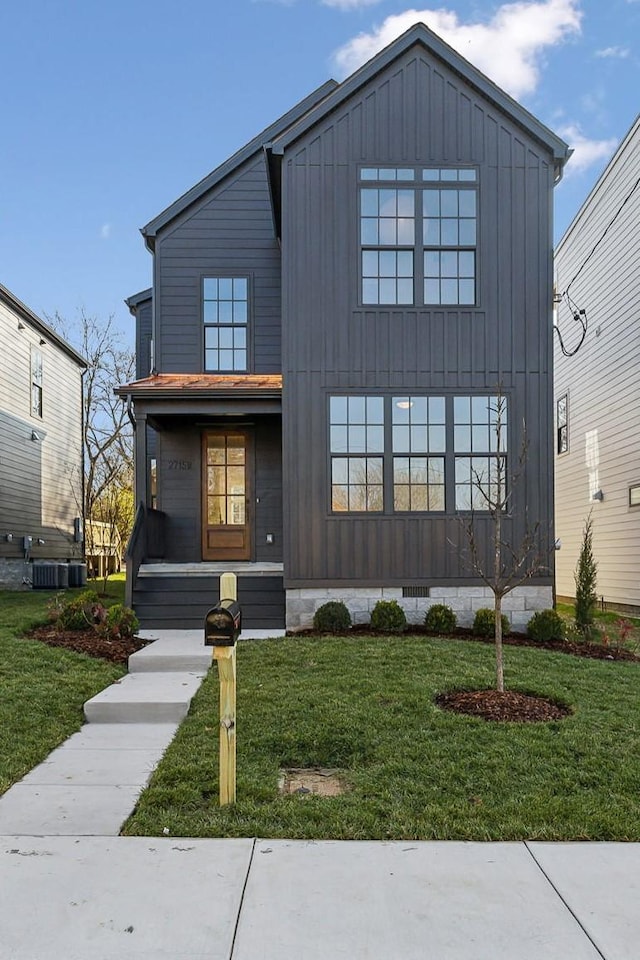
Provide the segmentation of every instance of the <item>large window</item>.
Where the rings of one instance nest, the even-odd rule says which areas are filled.
[[[360,171],[361,186],[360,196],[361,290],[362,304],[393,305],[413,304],[436,305],[473,305],[476,301],[477,183],[476,170],[469,168],[365,168]]]
[[[38,349],[32,346],[31,351],[31,411],[32,415],[39,418],[43,418],[43,361],[42,352]]]
[[[401,396],[331,396],[329,404],[329,445],[331,464],[331,508],[333,512],[421,513],[455,511],[487,511],[499,496],[503,499],[506,491],[507,399],[494,396],[429,396],[412,394]]]
[[[248,366],[247,339],[248,309],[248,281],[246,277],[217,277],[203,279],[203,305],[205,370],[215,372],[246,371]]]

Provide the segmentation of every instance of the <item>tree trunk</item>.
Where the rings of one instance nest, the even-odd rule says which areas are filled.
[[[496,593],[494,606],[495,612],[495,641],[496,663],[496,688],[500,693],[504,692],[503,648],[502,639],[502,610],[501,606],[502,596]]]

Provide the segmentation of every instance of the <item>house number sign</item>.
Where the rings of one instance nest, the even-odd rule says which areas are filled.
[[[168,466],[169,470],[191,470],[193,465],[193,461],[189,460],[179,459],[172,459],[168,461]]]

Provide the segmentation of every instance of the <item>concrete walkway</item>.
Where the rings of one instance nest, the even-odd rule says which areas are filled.
[[[275,960],[290,956],[307,960],[600,960],[636,960],[640,955],[640,844],[588,844],[417,842],[318,842],[239,839],[127,838],[116,835],[174,732],[212,658],[202,644],[202,631],[160,635],[159,641],[131,658],[131,675],[85,705],[89,723],[0,799],[0,960]]]

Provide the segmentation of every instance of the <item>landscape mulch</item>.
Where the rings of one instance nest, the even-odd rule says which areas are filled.
[[[104,659],[114,663],[126,664],[129,656],[147,645],[149,641],[138,637],[126,639],[113,639],[103,636],[92,630],[82,631],[61,631],[50,625],[46,625],[35,628],[27,633],[28,637],[55,647],[62,647],[97,658]]]
[[[452,691],[440,694],[435,699],[436,704],[443,709],[482,718],[486,720],[506,722],[545,722],[559,720],[572,713],[571,708],[547,698],[511,691],[500,692],[494,689],[474,691]]]

